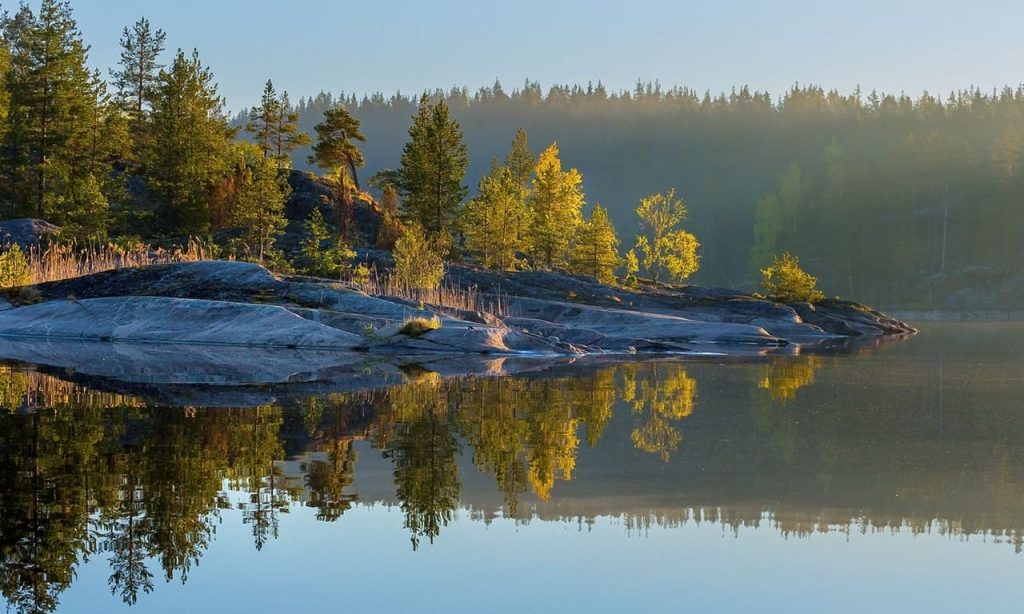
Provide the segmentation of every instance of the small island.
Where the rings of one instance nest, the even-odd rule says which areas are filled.
[[[752,355],[832,344],[853,338],[911,334],[914,328],[860,304],[826,296],[790,253],[763,254],[762,294],[688,285],[701,266],[701,241],[688,227],[689,209],[675,189],[637,194],[638,203],[589,204],[580,170],[564,167],[557,142],[535,154],[523,129],[517,131],[503,160],[494,159],[472,195],[466,181],[470,158],[465,137],[443,94],[420,97],[397,169],[380,169],[367,181],[359,180],[368,136],[343,100],[326,108],[311,135],[300,128],[295,106],[267,80],[260,103],[231,121],[213,78],[197,52],[178,51],[169,65],[160,65],[165,35],[143,18],[123,31],[121,63],[111,71],[111,87],[87,68],[87,51],[67,3],[45,0],[37,15],[26,5],[6,25],[11,43],[4,81],[0,204],[7,221],[0,224],[0,358],[105,375],[169,373],[172,379],[209,361],[227,384],[274,364],[266,381],[313,380],[317,371],[376,358],[411,363],[430,357],[499,357],[533,361],[672,355]],[[62,52],[59,64],[36,56],[36,40]],[[299,151],[320,174],[291,168]],[[613,219],[636,232],[625,249]],[[453,371],[511,369],[488,364]]]

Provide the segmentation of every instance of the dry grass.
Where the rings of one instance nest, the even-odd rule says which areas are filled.
[[[448,281],[437,288],[417,288],[398,283],[391,276],[382,276],[375,273],[370,275],[368,282],[357,285],[358,289],[369,295],[384,298],[395,298],[421,304],[446,315],[458,316],[460,312],[475,312],[486,313],[501,317],[510,315],[506,298],[500,295],[496,296],[483,294],[476,286],[464,288]]]
[[[213,259],[215,256],[209,248],[194,240],[190,240],[186,246],[169,250],[152,248],[145,245],[129,248],[122,247],[114,244],[83,246],[72,244],[55,244],[43,249],[36,247],[29,250],[27,254],[31,283],[34,284],[74,278],[110,270],[148,265],[198,261]]]
[[[399,332],[401,334],[412,338],[416,338],[428,332],[439,329],[443,326],[439,317],[435,316],[431,318],[417,317],[405,320],[403,325]]]
[[[35,284],[69,279],[111,270],[149,265],[188,262],[216,259],[217,255],[208,247],[192,239],[185,247],[173,249],[158,249],[143,245],[127,248],[114,244],[82,246],[73,244],[55,244],[43,249],[36,247],[26,253],[31,284]],[[390,276],[373,273],[362,283],[351,285],[371,296],[400,299],[423,305],[444,314],[456,316],[461,312],[480,312],[502,317],[510,316],[506,297],[483,294],[476,286],[464,287],[448,282],[435,289],[410,287],[397,282]]]

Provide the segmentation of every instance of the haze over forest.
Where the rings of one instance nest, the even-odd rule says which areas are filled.
[[[799,254],[826,292],[884,304],[921,307],[941,306],[948,299],[954,307],[967,308],[993,291],[1004,308],[1024,304],[1018,287],[1024,248],[1020,166],[1024,149],[1024,91],[1019,87],[987,92],[971,88],[945,96],[826,91],[816,86],[795,86],[780,97],[742,87],[718,95],[639,82],[633,91],[610,92],[598,83],[544,88],[534,81],[512,87],[497,83],[474,92],[460,88],[432,93],[446,100],[464,132],[471,158],[467,184],[473,189],[493,158],[503,158],[518,127],[525,128],[535,152],[557,140],[564,164],[581,170],[588,203],[607,207],[626,244],[636,229],[632,213],[641,197],[676,186],[689,208],[688,228],[700,238],[702,262],[695,283],[754,287],[758,270],[784,249]],[[320,94],[299,99],[300,127],[310,132],[327,108],[342,103],[363,123],[366,175],[397,166],[419,96]],[[305,164],[304,151],[293,156],[297,168]]]
[[[662,258],[648,258],[636,235],[640,200],[669,193],[685,201],[687,218],[671,225],[686,270],[673,281],[754,290],[765,267],[786,251],[794,254],[826,293],[892,308],[974,311],[1024,309],[1024,248],[1021,165],[1024,154],[1024,86],[914,94],[797,84],[780,93],[738,85],[721,93],[640,80],[626,91],[597,81],[562,86],[530,81],[389,95],[284,92],[281,84],[308,84],[311,76],[358,91],[368,74],[379,74],[381,83],[417,79],[396,59],[409,58],[416,35],[388,48],[363,45],[319,76],[327,43],[313,39],[288,69],[263,48],[245,55],[249,44],[195,29],[161,7],[147,7],[186,32],[184,49],[171,46],[161,23],[142,18],[133,25],[110,8],[102,21],[124,23],[121,36],[87,37],[69,0],[41,0],[5,13],[0,58],[0,212],[5,218],[37,217],[62,227],[62,240],[142,242],[163,246],[197,237],[223,256],[253,260],[272,268],[338,277],[338,257],[349,266],[361,248],[390,249],[413,225],[429,231],[441,276],[444,258],[507,270],[530,267],[596,275],[597,267],[572,266],[570,252],[601,243],[604,282],[624,281],[636,272],[656,280]],[[226,48],[265,89],[259,105],[231,115],[219,85],[222,75],[239,91],[237,70],[216,71],[205,58],[206,48],[222,59]],[[381,213],[386,231],[368,239],[349,226],[355,196]],[[525,51],[513,64],[551,75],[532,45],[543,43],[550,19],[514,42]],[[514,185],[495,167],[493,195],[480,194],[481,178],[512,149],[525,161]],[[465,3],[452,2],[429,16],[441,34],[458,29]],[[770,70],[750,68],[755,82],[788,66],[796,75],[805,68],[783,44],[765,52],[791,60]],[[624,66],[665,71],[665,57],[651,57],[647,38]],[[458,60],[448,48],[451,79],[478,73],[479,58]],[[516,235],[497,264],[481,253],[492,237]],[[332,193],[304,208],[294,206],[312,181]],[[909,42],[922,35],[904,6],[890,26],[906,29]],[[622,28],[650,25],[654,9],[623,14]],[[309,211],[334,208],[333,239]],[[623,61],[608,62],[612,82],[622,83]],[[847,79],[864,73],[835,66],[824,73]],[[903,54],[909,63],[893,71],[919,87],[907,70],[918,59]],[[97,6],[82,4],[86,21],[95,32]],[[204,13],[203,23],[216,23],[227,2]],[[660,6],[667,19],[679,21],[686,11]],[[410,14],[396,16],[395,33],[407,31]],[[333,263],[326,274],[310,264],[322,257]],[[508,24],[522,25],[528,16],[501,14]],[[582,62],[579,49],[551,57]],[[693,41],[664,49],[674,58]],[[604,57],[593,57],[587,70],[600,71]],[[735,51],[705,58],[713,66]],[[293,40],[297,33],[280,27],[282,40]],[[463,53],[480,35],[467,32]],[[359,183],[385,170],[384,181]],[[1004,25],[990,34],[1006,42]],[[834,6],[814,18],[840,15]],[[832,62],[847,56],[823,49]],[[324,2],[321,17],[338,14]],[[643,267],[628,264],[644,251]],[[494,60],[496,74],[510,63]],[[994,63],[978,74],[990,78]],[[877,62],[877,48],[864,54]],[[578,26],[596,17],[580,15]],[[269,27],[261,14],[253,22]]]

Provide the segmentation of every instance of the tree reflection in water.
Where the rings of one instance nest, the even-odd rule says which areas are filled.
[[[335,522],[360,501],[355,488],[358,444],[390,463],[395,495],[414,549],[435,541],[460,509],[464,473],[474,468],[493,479],[504,517],[528,520],[576,476],[583,449],[635,449],[634,456],[685,471],[697,461],[714,469],[715,461],[747,496],[782,485],[812,497],[847,466],[902,457],[907,446],[901,439],[880,440],[877,429],[898,417],[890,413],[846,412],[839,418],[818,410],[814,402],[815,374],[829,364],[818,356],[775,359],[745,369],[747,388],[730,388],[736,402],[749,404],[745,445],[719,447],[713,420],[718,412],[696,407],[722,395],[721,388],[697,396],[697,380],[719,366],[665,362],[615,365],[558,376],[441,378],[427,371],[409,375],[404,383],[385,390],[329,395],[243,409],[162,407],[126,395],[100,392],[45,375],[0,367],[0,589],[14,611],[52,612],[83,561],[100,554],[110,566],[110,591],[130,606],[155,588],[155,576],[185,581],[210,545],[226,510],[250,527],[257,551],[281,535],[281,515],[302,507],[313,508],[316,521]],[[641,527],[650,517],[667,524],[704,517],[734,526],[759,523],[769,512],[780,531],[801,533],[853,521],[899,526],[939,516],[929,508],[906,508],[865,518],[860,510],[823,516],[813,508],[771,509],[710,499],[671,512],[638,510],[626,524]],[[1024,469],[1024,458],[1009,447],[997,445],[998,466],[990,472],[1009,519]],[[1020,543],[1013,525],[990,519],[982,523],[948,520],[949,532],[1007,531]],[[988,462],[979,457],[952,457],[963,472]],[[652,476],[628,474],[638,489],[656,487]],[[691,474],[690,497],[702,496],[697,474]],[[870,447],[855,445],[860,432],[870,433]],[[939,485],[916,496],[923,506]],[[683,427],[699,434],[683,445]],[[929,458],[931,447],[916,450],[918,457]],[[678,481],[661,487],[683,492]],[[946,479],[926,474],[919,481]],[[722,494],[721,484],[705,490]],[[634,488],[626,481],[616,489]]]

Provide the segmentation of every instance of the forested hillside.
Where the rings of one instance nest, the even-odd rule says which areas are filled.
[[[627,244],[636,228],[633,211],[641,197],[675,186],[689,208],[688,227],[701,241],[701,269],[693,279],[699,283],[752,287],[773,253],[791,250],[820,278],[825,292],[892,305],[982,307],[995,295],[999,308],[1014,307],[1024,295],[1024,280],[1019,278],[1024,256],[1022,181],[1018,168],[1024,147],[1024,91],[1020,88],[988,93],[969,89],[946,97],[827,92],[816,86],[796,86],[780,97],[743,88],[718,96],[639,83],[634,91],[613,93],[600,86],[555,86],[544,92],[538,83],[530,82],[509,92],[499,84],[471,93],[463,88],[433,94],[445,99],[464,132],[471,157],[467,183],[474,188],[493,158],[503,158],[517,129],[526,128],[534,152],[557,140],[564,164],[581,169],[588,204],[605,206]],[[383,168],[396,168],[417,106],[417,96],[337,96],[324,93],[297,101],[300,128],[310,131],[328,108],[343,103],[362,123],[367,176]],[[300,150],[295,157],[296,166],[306,161]]]

